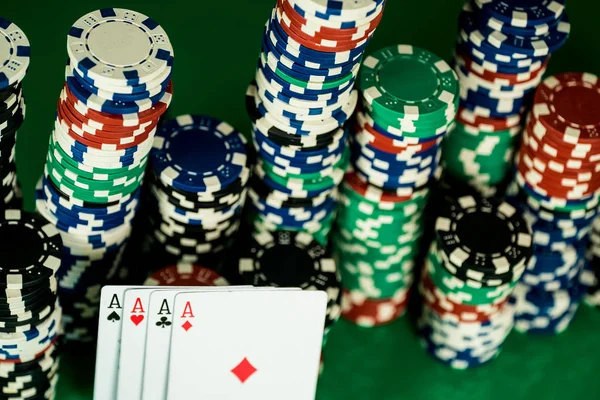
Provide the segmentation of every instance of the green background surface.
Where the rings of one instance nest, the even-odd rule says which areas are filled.
[[[17,153],[19,176],[25,190],[27,207],[31,210],[33,188],[42,170],[59,93],[64,81],[64,63],[66,59],[66,35],[72,23],[87,12],[98,8],[115,6],[137,10],[156,19],[167,31],[175,49],[174,98],[170,111],[171,115],[190,113],[208,114],[226,120],[242,130],[248,131],[249,123],[244,108],[244,92],[253,75],[263,27],[276,0],[173,1],[105,3],[97,1],[66,0],[59,2],[2,2],[0,14],[18,24],[29,37],[32,48],[32,63],[23,87],[27,102],[27,119],[19,132]],[[335,327],[325,351],[325,372],[319,384],[318,400],[383,399],[500,399],[600,399],[600,311],[582,308],[568,331],[557,337],[530,337],[512,333],[500,358],[487,366],[468,371],[452,371],[423,353],[406,319],[378,329],[362,329],[342,321]],[[407,43],[426,48],[449,60],[453,52],[457,17],[463,0],[389,0],[384,17],[368,51],[392,44]],[[568,43],[550,62],[550,72],[577,71],[600,72],[600,51],[597,17],[600,13],[600,2],[589,0],[570,1],[567,8],[572,25],[572,35]],[[64,358],[58,400],[90,399],[93,378],[93,348],[70,349]]]

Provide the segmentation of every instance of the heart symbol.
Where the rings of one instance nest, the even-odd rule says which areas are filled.
[[[144,315],[132,315],[130,318],[133,323],[137,326],[138,325],[143,321],[144,317]]]

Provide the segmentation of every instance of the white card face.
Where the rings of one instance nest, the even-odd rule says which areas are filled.
[[[327,299],[325,292],[307,291],[241,291],[237,292],[183,293],[176,295],[171,338],[172,345],[169,365],[168,400],[178,400],[192,398],[225,399],[311,400],[315,397]]]
[[[123,319],[123,297],[126,290],[129,289],[141,288],[144,286],[106,286],[102,288],[99,316],[99,322],[96,363],[95,370],[96,372],[94,384],[94,400],[114,400],[116,397],[118,372],[120,353],[120,348],[121,330]]]
[[[145,340],[146,349],[143,364],[142,400],[166,400],[167,381],[171,344],[171,334],[173,323],[174,300],[176,295],[186,292],[205,291],[239,291],[272,289],[276,288],[254,288],[250,286],[236,286],[234,287],[204,287],[194,288],[190,287],[179,290],[169,290],[153,291],[150,295],[148,310],[148,321]]]

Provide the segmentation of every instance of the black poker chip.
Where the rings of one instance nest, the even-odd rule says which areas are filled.
[[[254,234],[249,248],[243,257],[239,259],[238,269],[244,283],[255,286],[296,287],[305,290],[318,290],[326,292],[328,297],[328,306],[326,327],[331,325],[338,319],[340,311],[341,291],[340,280],[335,261],[327,255],[326,249],[307,233],[286,231],[276,231],[258,233]],[[282,262],[286,264],[282,269]]]
[[[0,261],[0,288],[19,289],[38,285],[47,282],[59,268],[61,260],[62,241],[59,232],[55,227],[36,215],[16,210],[6,210],[0,218],[0,251],[4,255]]]
[[[515,271],[523,267],[532,254],[533,250],[533,241],[531,232],[526,222],[518,211],[508,203],[471,196],[464,196],[451,203],[437,219],[435,225],[436,238],[440,248],[449,261],[447,265],[457,268],[451,272],[485,283],[490,276],[501,280],[512,278]]]

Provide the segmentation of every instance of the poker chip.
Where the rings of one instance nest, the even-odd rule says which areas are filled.
[[[256,286],[291,287],[297,287],[303,290],[318,290],[326,292],[328,299],[325,328],[326,333],[340,316],[342,292],[340,286],[336,262],[326,254],[326,249],[315,240],[312,235],[304,232],[280,231],[255,233],[246,253],[240,258],[238,270],[245,284]],[[280,265],[282,258],[286,260],[285,266]]]
[[[418,286],[423,301],[422,312],[416,324],[424,347],[432,356],[455,369],[465,369],[484,364],[496,358],[501,351],[503,343],[513,327],[514,308],[509,299],[522,276],[533,252],[533,240],[526,222],[518,211],[508,203],[469,196],[462,196],[441,210],[435,224],[435,235],[427,255]]]
[[[180,263],[176,265],[166,267],[155,272],[145,280],[144,285],[151,286],[229,286],[227,280],[212,270],[205,267],[190,264]]]
[[[61,309],[57,297],[57,272],[61,264],[62,242],[59,230],[36,215],[14,209],[5,209],[0,218],[0,240],[4,255],[0,267],[2,294],[0,298],[0,390],[5,398],[32,398],[37,395],[52,393],[55,389],[58,377],[58,368],[60,356],[57,345],[61,320]]]
[[[567,329],[582,300],[594,306],[596,281],[594,266],[594,242],[597,229],[595,223],[600,192],[596,155],[598,144],[593,133],[593,126],[598,125],[597,116],[581,107],[597,95],[596,77],[588,73],[565,73],[546,78],[538,88],[533,98],[533,106],[526,123],[516,161],[516,172],[514,182],[509,191],[509,200],[520,208],[524,217],[532,228],[535,247],[533,256],[525,271],[523,278],[512,300],[515,310],[515,327],[519,332],[546,335],[559,334]]]
[[[150,155],[150,167],[148,173],[148,190],[144,198],[144,206],[148,217],[144,227],[145,235],[143,248],[147,249],[150,270],[156,270],[168,265],[177,266],[163,271],[164,277],[159,270],[155,279],[191,280],[195,277],[202,280],[203,269],[197,271],[195,265],[220,272],[227,252],[234,242],[240,223],[241,214],[245,201],[250,172],[246,141],[242,134],[225,122],[207,116],[183,115],[162,124],[156,135]],[[188,271],[188,278],[176,277],[185,272],[186,268],[191,268],[199,274]]]
[[[521,126],[524,112],[530,105],[534,91],[541,81],[547,66],[549,57],[563,46],[570,34],[570,26],[562,2],[538,2],[530,4],[505,4],[499,1],[486,1],[472,0],[466,2],[459,17],[459,31],[454,61],[454,69],[460,80],[460,106],[455,127],[443,145],[443,164],[448,175],[457,180],[467,184],[484,197],[502,194],[500,190],[505,187],[505,182],[511,178],[513,153]]]
[[[249,192],[252,206],[247,219],[255,233],[283,230],[309,233],[325,246],[335,219],[335,195],[350,161],[350,153],[346,146],[349,131],[346,123],[353,113],[359,98],[354,88],[362,55],[382,17],[383,1],[364,1],[349,5],[335,5],[317,1],[278,0],[265,27],[255,78],[248,88],[246,95],[246,108],[252,120],[252,141],[256,150],[258,160],[254,167],[254,175]]]
[[[396,45],[376,51],[364,59],[358,79],[361,101],[350,129],[351,170],[346,175],[340,190],[336,227],[332,236],[333,251],[341,274],[342,284],[347,296],[343,303],[343,317],[363,327],[373,327],[391,322],[404,315],[409,290],[414,280],[415,263],[421,251],[420,246],[425,229],[424,213],[431,186],[439,178],[440,144],[453,122],[459,95],[458,81],[450,66],[438,57],[426,50],[407,45]]]
[[[63,240],[62,261],[56,275],[64,320],[65,340],[70,341],[93,341],[95,336],[101,285],[120,283],[127,272],[121,263],[126,245],[131,235],[135,215],[140,205],[141,187],[160,118],[170,104],[172,89],[170,78],[172,73],[173,51],[168,37],[160,25],[145,15],[126,9],[108,8],[88,13],[75,22],[67,36],[68,59],[65,71],[65,83],[58,100],[53,132],[50,138],[44,171],[36,189],[36,209],[41,216],[58,229]],[[114,42],[113,38],[119,36],[128,40]]]
[[[15,23],[0,17],[0,36],[6,44],[0,52],[0,179],[2,183],[0,187],[0,203],[3,209],[22,208],[22,201],[19,183],[16,176],[15,153],[18,130],[24,121],[26,108],[21,83],[27,72],[30,60],[30,47],[28,39],[24,32]]]

